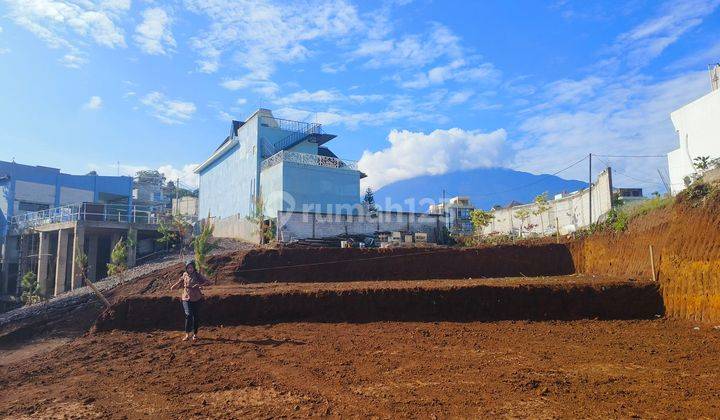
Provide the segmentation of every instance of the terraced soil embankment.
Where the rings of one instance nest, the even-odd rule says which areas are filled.
[[[361,323],[381,321],[467,322],[473,321],[525,320],[627,319],[651,319],[662,313],[662,302],[656,285],[649,282],[632,282],[573,276],[534,279],[522,278],[503,279],[359,282],[343,283],[282,284],[259,284],[248,286],[210,288],[202,305],[201,316],[203,325],[250,325],[289,322],[344,322]],[[112,312],[105,313],[95,326],[98,331],[117,329],[129,330],[182,329],[182,319],[179,299],[175,296],[149,294],[130,297],[115,305]]]
[[[647,280],[652,278],[649,247],[653,245],[656,276],[660,284],[667,316],[706,322],[720,322],[720,201],[714,200],[696,206],[681,201],[668,208],[652,212],[633,221],[626,232],[596,234],[569,245],[578,273],[597,274]]]

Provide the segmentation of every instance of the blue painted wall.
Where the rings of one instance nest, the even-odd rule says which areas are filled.
[[[359,181],[360,173],[356,171],[299,164],[291,162],[281,162],[261,172],[261,192],[265,206],[265,216],[273,218],[277,217],[277,211],[304,211],[306,205],[313,205],[316,210],[329,213],[341,212],[346,213],[345,207],[360,204]]]
[[[258,148],[258,117],[253,115],[238,131],[234,146],[200,173],[199,217],[204,218],[208,216],[223,218],[238,214],[242,217],[250,216],[254,203],[254,197],[259,188],[259,170],[260,158]]]

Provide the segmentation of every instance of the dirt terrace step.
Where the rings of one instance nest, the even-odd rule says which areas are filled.
[[[650,282],[625,281],[576,276],[534,278],[398,281],[324,283],[262,284],[226,286],[208,290],[200,312],[202,325],[249,325],[307,321],[314,322],[442,321],[553,320],[595,319],[649,319],[663,313],[662,299],[657,284]],[[132,330],[181,329],[184,321],[178,297],[165,294],[131,296],[115,304],[112,313],[103,314],[94,328],[99,331],[118,329]]]

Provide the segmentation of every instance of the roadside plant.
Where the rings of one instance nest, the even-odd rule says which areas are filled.
[[[523,235],[523,225],[525,225],[525,221],[526,221],[530,214],[530,212],[526,209],[522,209],[515,212],[515,217],[521,221],[520,228],[520,236],[522,239]]]
[[[36,303],[42,301],[42,297],[40,293],[40,289],[36,274],[32,270],[23,275],[21,282],[22,282],[22,291],[21,300],[23,304],[28,305]]]
[[[545,192],[535,197],[534,201],[536,205],[535,209],[533,212],[534,215],[539,216],[541,228],[542,233],[545,234],[545,229],[544,225],[543,216],[550,208],[548,200],[548,194],[549,193]]]
[[[111,262],[107,264],[107,271],[110,276],[119,274],[123,272],[127,269],[127,264],[129,241],[122,237],[114,246],[111,252]]]
[[[493,213],[488,211],[485,211],[481,209],[476,209],[471,211],[470,216],[473,227],[474,232],[477,236],[482,233],[483,229],[489,225],[495,217]]]
[[[161,221],[158,227],[158,232],[160,233],[161,237],[157,239],[158,243],[165,245],[170,249],[180,249],[180,259],[183,260],[186,247],[192,239],[192,225],[180,216],[176,215],[169,223],[166,221]]]
[[[207,263],[207,259],[211,251],[217,247],[212,242],[212,237],[214,230],[214,226],[210,220],[209,215],[207,220],[201,223],[200,231],[198,235],[192,240],[194,249],[195,261],[197,268],[201,274],[210,275]]]

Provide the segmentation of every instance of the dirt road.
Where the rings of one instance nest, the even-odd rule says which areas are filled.
[[[260,326],[211,327],[202,331],[205,340],[195,343],[180,342],[180,333],[165,331],[142,333],[114,331],[85,337],[30,359],[0,366],[0,415],[15,418],[22,416],[68,415],[141,418],[161,418],[198,415],[218,418],[327,415],[428,416],[579,417],[715,417],[720,410],[720,331],[707,326],[695,331],[690,323],[660,319],[637,321],[414,323],[387,322],[362,324],[295,323]]]

